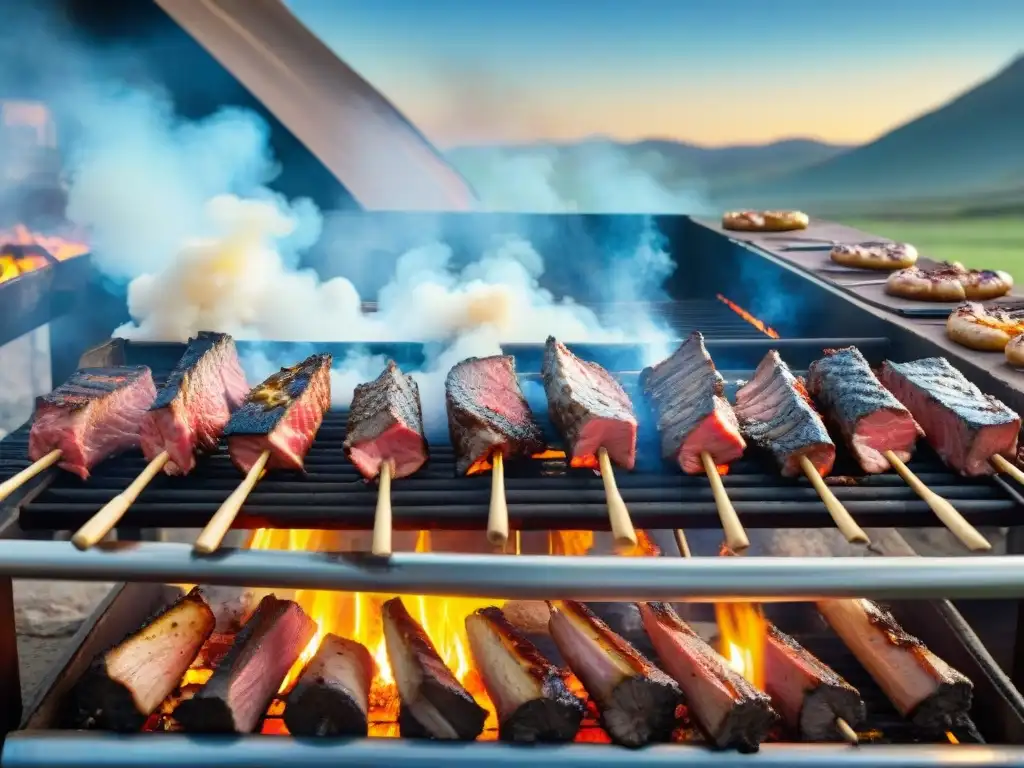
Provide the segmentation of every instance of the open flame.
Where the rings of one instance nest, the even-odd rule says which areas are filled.
[[[34,233],[22,225],[17,225],[12,230],[0,231],[0,283],[12,280],[26,273],[46,268],[51,263],[39,250],[44,251],[57,261],[65,261],[90,252],[88,246],[83,242]],[[24,252],[25,248],[38,250]]]
[[[720,636],[720,651],[732,667],[759,690],[764,690],[764,650],[767,633],[767,622],[759,605],[751,603],[716,603],[715,610]]]
[[[721,294],[717,294],[716,298],[727,306],[744,320],[756,328],[769,337],[775,339],[781,338],[779,333],[771,327],[750,313]]]
[[[493,466],[489,456],[478,460],[471,465],[466,473],[469,476],[480,474],[491,471]],[[566,454],[562,451],[549,449],[542,452],[530,455],[532,460],[545,461],[565,460]]]

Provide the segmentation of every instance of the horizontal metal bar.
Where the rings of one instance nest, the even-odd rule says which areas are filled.
[[[987,598],[1024,596],[1024,558],[1007,556],[950,558],[903,557],[881,558],[867,562],[860,558],[704,558],[688,560],[672,558],[570,557],[398,553],[386,559],[369,556],[274,550],[225,550],[211,556],[196,556],[189,545],[168,543],[111,544],[80,553],[68,542],[0,541],[0,575],[39,579],[200,583],[275,588],[296,588],[470,596],[483,598],[548,599],[570,598],[595,601],[745,599],[793,601],[832,597],[919,598]]]
[[[558,768],[616,768],[628,764],[654,767],[684,765],[693,768],[757,765],[784,768],[821,765],[859,767],[924,768],[952,764],[1005,768],[1024,765],[1024,750],[1010,746],[940,745],[872,746],[764,744],[756,754],[741,754],[687,745],[658,745],[631,752],[612,745],[579,744],[518,746],[494,742],[473,744],[392,739],[295,739],[278,736],[219,737],[170,734],[119,735],[99,733],[38,731],[11,733],[3,747],[2,768],[137,768],[191,768],[196,765],[223,768],[255,768],[261,766],[284,766],[366,768],[397,765],[406,768],[475,768],[484,764],[498,768],[517,768],[522,765]]]

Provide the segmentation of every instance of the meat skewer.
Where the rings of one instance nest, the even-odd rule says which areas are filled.
[[[756,445],[772,453],[780,465],[783,476],[794,477],[802,473],[810,481],[842,534],[851,543],[867,544],[868,537],[822,479],[831,471],[835,458],[836,449],[801,380],[794,376],[776,350],[770,350],[756,369],[752,378],[737,391],[735,410],[743,431]]]
[[[579,359],[553,336],[546,341],[542,373],[551,421],[565,440],[567,458],[574,459],[597,456],[606,497],[611,531],[617,546],[624,548],[636,548],[637,537],[627,508],[618,490],[611,462],[630,470],[635,465],[637,422],[630,400],[620,384],[603,368],[595,363]]]
[[[868,672],[899,712],[920,727],[932,733],[942,733],[950,729],[958,718],[966,715],[971,706],[973,686],[969,680],[930,651],[916,638],[907,634],[890,615],[873,602],[865,599],[823,600],[816,605],[830,626]]]
[[[650,662],[625,640],[614,632],[585,606],[574,601],[565,601],[552,608],[549,620],[549,631],[562,657],[581,682],[598,709],[602,723],[614,742],[629,747],[639,747],[653,741],[665,741],[670,738],[676,723],[676,709],[682,702],[682,694],[676,682]]]
[[[504,485],[504,459],[525,458],[543,450],[544,444],[540,428],[520,387],[516,373],[514,357],[508,356],[494,356],[485,358],[470,358],[457,363],[448,373],[446,379],[446,406],[450,439],[456,454],[456,471],[462,475],[481,462],[490,461],[492,466],[492,484],[487,529],[487,540],[494,546],[503,547],[510,536]]]
[[[139,446],[139,422],[157,394],[150,369],[144,366],[88,368],[78,370],[65,382],[37,401],[36,410],[29,436],[28,454],[33,464],[0,484],[0,501],[51,466],[56,465],[84,480],[88,479],[91,469],[110,456]]]
[[[921,430],[911,413],[877,378],[860,351],[853,347],[838,350],[825,350],[825,356],[811,365],[808,380],[810,392],[825,404],[838,424],[847,442],[862,468],[869,473],[884,472],[892,467],[952,533],[972,551],[988,551],[992,546],[949,502],[926,486],[906,465],[912,454]]]
[[[241,404],[248,390],[232,337],[226,334],[203,332],[189,341],[188,347],[142,419],[140,429],[141,446],[148,465],[132,483],[103,507],[73,535],[72,543],[80,549],[88,549],[100,541],[116,525],[152,479],[162,470],[169,475],[187,474],[195,467],[195,452],[214,450],[233,410]]]
[[[584,702],[571,693],[565,682],[566,673],[547,660],[527,637],[511,624],[499,608],[487,607],[467,616],[465,622],[471,653],[486,690],[496,709],[500,740],[527,743],[572,741],[578,732],[586,709]]]
[[[656,407],[663,458],[676,460],[686,474],[705,473],[710,483],[727,544],[736,551],[743,551],[749,547],[749,540],[726,491],[718,471],[718,466],[726,466],[741,457],[746,448],[735,413],[724,395],[724,379],[716,369],[699,331],[694,331],[669,358],[641,373],[640,381],[642,388]]]
[[[282,369],[251,390],[242,405],[231,417],[224,431],[231,460],[246,477],[220,507],[197,538],[194,548],[198,553],[209,554],[217,550],[246,499],[266,470],[277,469],[303,471],[305,457],[330,406],[330,377],[331,355],[315,354],[295,366]]]
[[[360,384],[355,388],[346,427],[346,436],[343,447],[348,458],[368,481],[379,477],[378,499],[375,514],[371,550],[374,555],[387,556],[392,553],[392,514],[390,492],[391,480],[406,477],[418,471],[428,459],[428,449],[424,434],[421,403],[417,384],[412,377],[404,374],[394,362],[389,360],[384,370],[374,381]]]
[[[318,650],[305,668],[286,698],[284,720],[289,732],[295,736],[366,736],[368,731],[369,696],[376,666],[370,653],[363,644],[328,633],[323,639]]]

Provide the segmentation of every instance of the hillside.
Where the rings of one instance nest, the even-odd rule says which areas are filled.
[[[822,212],[832,209],[885,210],[893,203],[920,206],[931,201],[964,201],[979,197],[1001,196],[1020,188],[1024,173],[1024,55],[991,78],[939,108],[896,129],[873,142],[805,168],[773,178],[719,189],[718,199],[721,203],[760,205],[803,205]]]

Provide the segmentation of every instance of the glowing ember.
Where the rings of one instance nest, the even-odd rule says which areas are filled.
[[[767,623],[758,605],[747,603],[720,603],[715,605],[716,617],[720,633],[720,651],[734,669],[759,690],[764,690],[764,647],[766,639]]]
[[[945,735],[951,744],[956,745],[960,744],[960,743],[956,736],[951,732],[947,731]]]
[[[716,298],[727,306],[734,312],[747,322],[769,337],[775,339],[781,338],[779,333],[759,319],[742,308],[721,294],[717,294]]]
[[[0,232],[0,283],[13,279],[23,274],[45,268],[50,263],[42,254],[34,253],[18,254],[12,251],[11,246],[20,247],[32,247],[44,250],[57,261],[64,261],[88,253],[89,247],[83,243],[52,236],[46,236],[32,232],[22,225],[18,225],[11,230]]]
[[[564,460],[566,456],[563,451],[549,449],[540,453],[532,454],[530,458],[533,460],[544,461],[549,461]],[[489,457],[477,461],[472,464],[466,472],[467,476],[470,476],[491,471],[493,467]]]

